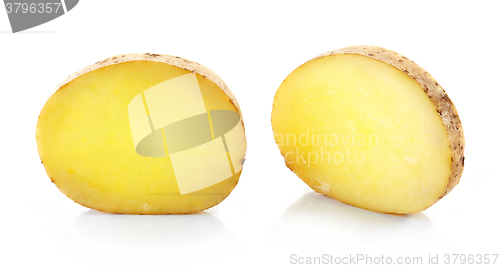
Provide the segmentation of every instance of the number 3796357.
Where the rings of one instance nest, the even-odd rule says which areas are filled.
[[[8,14],[13,13],[25,13],[23,14],[30,13],[57,13],[62,9],[60,1],[59,3],[6,3],[5,6]]]

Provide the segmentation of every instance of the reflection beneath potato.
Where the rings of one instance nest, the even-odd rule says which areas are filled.
[[[366,253],[384,251],[384,245],[391,244],[402,244],[409,245],[403,240],[412,240],[412,244],[416,249],[428,243],[433,243],[428,239],[439,239],[439,234],[426,235],[422,234],[436,231],[433,227],[432,221],[422,213],[407,215],[382,214],[361,209],[347,205],[315,192],[311,192],[303,196],[287,208],[282,216],[275,224],[272,229],[273,241],[295,250],[307,250],[312,244],[316,249],[318,244],[322,243],[328,246],[324,248],[329,251],[323,253],[346,252]],[[402,251],[410,249],[406,247],[400,250]],[[342,240],[342,245],[336,242]]]
[[[187,215],[129,215],[109,214],[91,210],[76,218],[70,225],[63,236],[64,247],[71,252],[70,246],[79,250],[83,249],[85,254],[97,254],[108,257],[115,257],[122,260],[138,258],[154,258],[167,259],[171,257],[187,256],[197,252],[205,251],[226,242],[229,238],[228,233],[219,219],[207,212],[203,212]]]

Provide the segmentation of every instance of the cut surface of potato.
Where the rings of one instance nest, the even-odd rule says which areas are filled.
[[[273,105],[272,124],[276,142],[285,160],[286,165],[314,190],[348,204],[377,212],[404,214],[419,212],[426,209],[449,192],[458,182],[463,169],[463,151],[464,141],[462,127],[454,106],[444,91],[432,77],[415,63],[396,53],[379,47],[355,46],[326,53],[309,61],[293,71],[278,88]]]
[[[38,120],[36,138],[40,157],[49,177],[63,193],[79,204],[105,212],[135,214],[181,214],[197,212],[212,207],[226,198],[238,182],[246,149],[244,130],[240,109],[233,95],[221,78],[207,68],[196,63],[176,57],[153,54],[130,54],[113,57],[90,66],[71,76],[61,84],[42,109]]]

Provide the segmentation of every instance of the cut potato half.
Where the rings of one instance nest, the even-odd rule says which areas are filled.
[[[275,95],[272,114],[272,125],[276,142],[285,160],[286,165],[315,191],[356,207],[383,213],[408,214],[425,210],[451,191],[458,183],[464,167],[464,137],[461,123],[454,105],[446,93],[430,74],[407,58],[387,49],[370,46],[355,46],[328,52],[312,59],[294,70],[283,82]]]
[[[241,112],[236,99],[222,79],[211,70],[196,63],[177,57],[154,54],[127,54],[113,57],[90,66],[67,78],[50,98],[41,111],[37,125],[36,136],[39,154],[48,176],[64,194],[76,202],[87,207],[106,212],[133,214],[181,214],[197,212],[212,207],[226,198],[236,185],[240,176],[246,148],[246,143]]]

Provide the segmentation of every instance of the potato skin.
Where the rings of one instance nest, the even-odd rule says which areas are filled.
[[[133,61],[148,61],[164,63],[184,69],[192,72],[197,73],[213,82],[222,89],[224,93],[228,96],[242,117],[241,110],[234,95],[219,75],[210,69],[200,64],[180,57],[167,55],[147,53],[133,53],[131,54],[126,54],[114,56],[98,62],[83,69],[67,77],[64,81],[60,83],[51,95],[68,83],[80,76],[97,69],[116,64]]]
[[[82,69],[69,76],[59,84],[56,88],[50,95],[51,96],[64,86],[80,76],[90,72],[104,67],[126,62],[139,61],[147,61],[163,63],[181,68],[199,74],[203,77],[208,79],[217,85],[225,93],[236,108],[240,116],[244,134],[245,132],[245,127],[240,107],[234,95],[219,75],[210,69],[200,64],[180,57],[175,56],[147,53],[133,53],[114,56],[98,62]],[[70,198],[71,200],[85,207],[108,213],[121,214],[116,212],[103,210],[77,202]],[[183,213],[167,213],[170,214],[190,214],[198,212],[203,210],[196,210]],[[208,209],[217,205],[230,195],[229,194],[217,203],[203,209],[204,210]],[[38,121],[37,123],[36,139],[38,144],[39,137],[38,128]],[[236,187],[238,180],[231,187],[230,193]],[[140,213],[127,213],[125,214],[138,215],[147,215]],[[53,178],[49,177],[52,183],[57,185]],[[43,160],[39,153],[42,165],[43,164]]]
[[[375,59],[386,63],[402,71],[419,84],[424,91],[435,106],[445,127],[448,136],[451,153],[451,158],[450,175],[447,186],[444,192],[436,201],[436,202],[445,196],[458,184],[464,168],[464,142],[465,144],[463,128],[456,109],[453,103],[444,90],[432,76],[426,71],[408,58],[388,49],[374,46],[361,45],[347,47],[327,52],[311,59],[307,62],[320,58],[337,54],[353,54],[360,55]]]

